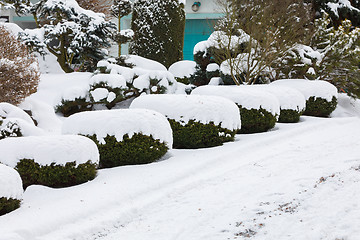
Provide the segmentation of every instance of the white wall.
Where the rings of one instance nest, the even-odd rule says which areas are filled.
[[[200,8],[199,9],[196,13],[200,14],[201,13],[220,13],[221,11],[217,3],[217,0],[186,0],[185,12],[188,13],[194,13],[191,8],[195,1],[196,2],[200,2],[201,4]]]

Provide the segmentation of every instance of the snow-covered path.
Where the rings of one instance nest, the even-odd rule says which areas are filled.
[[[160,162],[148,165],[124,167],[102,170],[95,180],[86,184],[66,189],[51,189],[39,186],[30,187],[26,192],[22,208],[0,218],[0,240],[24,239],[28,240],[87,239],[113,240],[118,239],[140,240],[153,239],[160,240],[241,239],[250,235],[255,239],[356,239],[360,234],[360,207],[358,202],[360,192],[360,118],[338,118],[326,119],[307,117],[302,117],[302,122],[295,124],[278,124],[275,130],[266,133],[237,136],[237,141],[217,148],[194,150],[172,150],[168,158]]]

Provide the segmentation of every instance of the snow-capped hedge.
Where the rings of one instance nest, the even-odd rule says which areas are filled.
[[[96,145],[86,137],[73,135],[63,135],[53,136],[36,136],[13,138],[7,138],[0,141],[0,162],[4,164],[17,169],[22,178],[24,188],[33,184],[39,184],[54,187],[66,187],[82,183],[93,179],[96,175],[96,168],[99,162],[99,153]]]
[[[88,112],[84,112],[72,115],[64,121],[62,132],[65,134],[80,134],[91,138],[97,144],[100,154],[100,167],[104,168],[130,164],[137,164],[153,162],[165,154],[168,149],[172,148],[173,139],[170,125],[164,116],[154,111],[142,109],[122,109],[120,110],[107,110]]]
[[[12,168],[2,164],[0,164],[0,216],[10,212],[20,207],[20,202],[22,198],[23,193],[22,182],[21,178],[18,172]]]
[[[180,95],[146,95],[136,98],[131,104],[130,108],[141,108],[152,109],[165,115],[169,120],[173,130],[174,142],[174,148],[193,148],[208,147],[220,145],[224,142],[233,140],[234,135],[241,126],[238,107],[233,102],[225,98],[212,96]]]
[[[169,68],[168,71],[173,74],[176,80],[177,81],[185,84],[189,84],[191,75],[196,71],[196,62],[187,60],[184,60],[173,63]]]
[[[298,122],[301,114],[305,111],[306,101],[303,94],[299,91],[294,88],[277,86],[274,86],[266,84],[259,84],[255,85],[241,85],[240,88],[251,89],[257,89],[265,91],[276,96],[279,101],[280,107],[280,113],[278,121],[281,122],[291,123],[292,122]]]
[[[337,105],[338,92],[336,87],[330,83],[325,81],[319,80],[292,79],[285,79],[283,80],[278,80],[271,83],[272,86],[284,86],[294,88],[300,91],[304,96],[306,100],[306,109],[303,115],[317,116],[322,117],[326,117],[330,115],[335,109]]]
[[[261,132],[266,131],[274,127],[276,121],[280,113],[280,105],[278,99],[273,95],[264,91],[257,89],[253,89],[243,88],[236,86],[202,86],[193,90],[191,94],[194,95],[212,95],[221,96],[229,99],[236,103],[240,109],[241,121],[241,128],[240,133],[250,133]]]

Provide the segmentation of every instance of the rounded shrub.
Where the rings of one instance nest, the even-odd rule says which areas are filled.
[[[19,173],[22,179],[24,188],[34,184],[39,184],[55,188],[72,186],[86,182],[95,178],[97,172],[97,168],[99,160],[99,155],[97,147],[92,141],[85,137],[73,135],[62,135],[58,136],[36,136],[13,138],[7,138],[0,141],[0,150],[2,154],[0,162],[16,169]]]
[[[140,133],[136,133],[131,137],[127,134],[123,136],[123,140],[118,142],[115,136],[109,136],[109,135],[104,138],[105,144],[101,144],[97,139],[96,135],[88,136],[91,139],[97,144],[99,150],[100,156],[100,168],[108,168],[125,165],[147,164],[155,161],[163,156],[168,150],[168,148],[164,142],[160,142],[160,139],[155,139],[151,136],[144,135]]]
[[[236,104],[240,110],[241,120],[241,130],[237,131],[240,133],[253,133],[264,132],[274,127],[276,121],[280,113],[280,107],[279,102],[275,96],[262,90],[249,88],[244,88],[237,86],[202,86],[193,90],[191,94],[198,95],[208,95],[221,96],[229,99],[236,103]]]
[[[336,109],[337,105],[337,99],[334,95],[332,99],[333,100],[329,101],[326,99],[317,97],[310,97],[306,102],[306,109],[304,113],[304,115],[314,116],[319,117],[327,117]]]
[[[8,213],[20,207],[23,192],[22,183],[19,173],[14,170],[14,169],[3,164],[0,164],[0,216]]]
[[[173,119],[169,119],[170,124],[173,130],[173,135],[174,139],[173,148],[184,149],[193,149],[211,147],[222,145],[225,142],[233,141],[236,133],[236,131],[227,129],[213,123],[205,124],[191,120],[184,125],[177,121]]]
[[[31,185],[42,185],[55,188],[59,188],[72,186],[80,184],[92,180],[96,177],[97,171],[97,164],[93,163],[90,161],[77,165],[76,166],[76,162],[68,162],[64,165],[60,164],[52,163],[48,165],[41,165],[33,159],[22,159],[16,164],[15,168],[19,173],[22,179],[24,189]]]
[[[94,141],[98,147],[100,155],[100,159],[99,168],[107,168],[125,165],[142,164],[153,162],[162,157],[172,146],[172,133],[170,125],[164,116],[156,112],[144,109],[123,109],[119,110],[106,110],[90,112],[85,112],[74,114],[64,121],[62,132],[66,134],[78,134],[86,136]]]
[[[258,84],[254,85],[242,85],[239,87],[247,89],[248,88],[252,89],[256,89],[267,92],[274,95],[278,99],[280,106],[280,114],[277,122],[286,123],[295,123],[299,121],[300,117],[305,111],[306,103],[304,95],[299,91],[293,88],[280,86],[275,86],[267,84]]]
[[[304,113],[304,115],[320,117],[327,117],[336,109],[337,103],[338,92],[336,87],[330,83],[325,81],[317,80],[293,79],[287,79],[283,80],[278,80],[270,84],[276,86],[283,86],[295,88],[303,94],[306,100],[306,107]]]
[[[190,148],[192,149],[210,147],[222,145],[224,142],[233,141],[236,131],[241,127],[239,110],[233,102],[225,98],[209,96],[181,95],[147,95],[136,98],[132,103],[130,108],[142,108],[151,109],[161,113],[167,117],[170,123],[173,133],[173,148]]]

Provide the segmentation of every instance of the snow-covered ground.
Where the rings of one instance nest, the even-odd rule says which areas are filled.
[[[196,240],[253,239],[326,239],[333,240],[337,239],[356,240],[360,237],[360,101],[355,102],[340,94],[338,107],[330,118],[301,117],[301,122],[294,124],[278,124],[271,132],[236,136],[236,141],[212,148],[193,150],[172,150],[160,161],[148,165],[128,166],[99,170],[98,176],[92,181],[81,185],[60,189],[53,189],[42,186],[30,186],[25,190],[21,208],[9,214],[0,217],[0,240],[116,240],[120,239],[133,240]],[[38,91],[23,105],[34,110],[39,116],[40,121],[50,133],[56,133],[61,127],[62,118],[57,119],[54,113],[41,111],[39,102],[55,104],[70,80],[62,79],[65,75],[44,75]],[[80,76],[70,85],[82,85]],[[90,75],[79,75],[86,79]],[[49,121],[56,118],[57,122]]]

